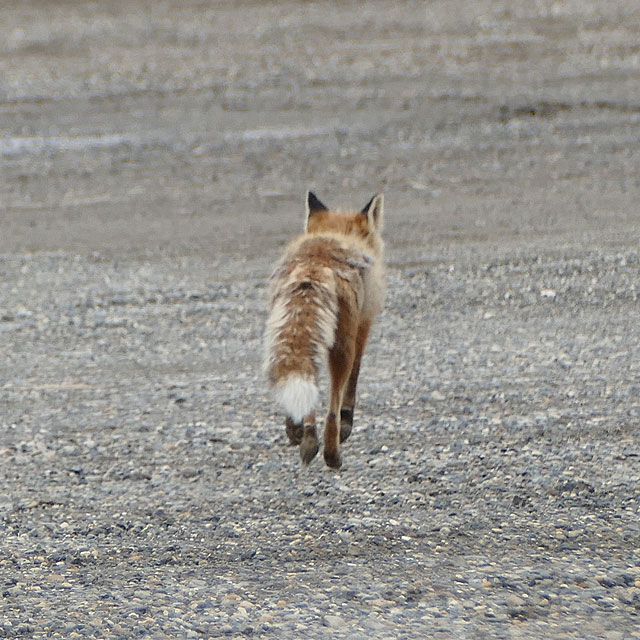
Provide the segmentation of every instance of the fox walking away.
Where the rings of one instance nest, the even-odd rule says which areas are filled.
[[[307,192],[305,232],[290,243],[270,279],[270,314],[266,325],[265,346],[265,371],[279,403],[286,412],[286,432],[292,444],[300,445],[300,454],[304,464],[309,464],[319,449],[315,419],[315,410],[319,400],[318,377],[320,367],[327,356],[331,387],[324,433],[324,459],[329,468],[341,468],[340,444],[348,438],[352,429],[357,384],[362,355],[373,320],[381,309],[384,295],[382,226],[383,218],[383,195],[376,195],[360,212],[340,213],[328,210],[313,193]]]

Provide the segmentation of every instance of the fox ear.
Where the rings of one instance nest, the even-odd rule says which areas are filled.
[[[327,207],[317,198],[313,192],[309,191],[307,192],[306,207],[308,216],[320,211],[328,211]]]
[[[383,211],[384,198],[382,194],[376,194],[365,206],[360,213],[364,214],[367,218],[367,220],[371,227],[379,231],[382,229]]]
[[[307,225],[309,220],[313,214],[323,211],[328,211],[327,207],[317,198],[313,192],[309,191],[308,190],[306,200],[306,211],[305,226]]]

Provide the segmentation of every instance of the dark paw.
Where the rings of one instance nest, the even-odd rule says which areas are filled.
[[[342,409],[340,413],[340,442],[344,442],[350,435],[352,430],[353,422],[353,409]]]
[[[290,417],[287,417],[285,423],[287,436],[291,445],[298,445],[301,443],[303,436],[303,427],[302,423],[295,424]]]
[[[317,438],[310,434],[305,434],[300,444],[300,455],[304,465],[308,465],[316,455],[319,449],[318,441]]]
[[[324,459],[327,466],[333,469],[339,469],[342,465],[342,458],[339,451],[332,452],[325,449],[324,452]]]

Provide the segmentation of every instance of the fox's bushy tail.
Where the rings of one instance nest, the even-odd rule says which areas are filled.
[[[265,332],[265,371],[278,402],[295,423],[301,423],[304,417],[314,410],[318,403],[319,393],[317,382],[319,370],[328,350],[334,342],[337,323],[338,305],[334,277],[330,270],[312,271],[301,266],[284,265],[274,273],[271,283],[271,309]]]

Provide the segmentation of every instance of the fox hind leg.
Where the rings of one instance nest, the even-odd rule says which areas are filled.
[[[319,447],[314,413],[310,413],[302,422],[297,423],[290,417],[286,418],[285,426],[290,445],[300,447],[300,454],[303,464],[308,465],[313,459],[318,451]]]
[[[312,413],[305,417],[302,425],[300,425],[302,433],[299,443],[300,445],[300,454],[303,464],[308,465],[316,455],[319,449],[319,445],[317,435],[315,419],[315,414]]]
[[[355,404],[357,383],[360,369],[361,360],[366,342],[369,334],[371,322],[364,322],[359,325],[356,338],[355,353],[354,359],[349,378],[347,382],[344,396],[340,412],[340,442],[344,442],[350,435],[352,430]]]
[[[285,423],[286,433],[288,437],[290,445],[299,445],[303,439],[304,427],[302,422],[296,423],[291,417],[287,417]]]
[[[332,468],[339,469],[342,463],[339,447],[341,439],[340,432],[341,408],[345,387],[354,362],[354,342],[346,340],[333,346],[329,354],[329,366],[331,381],[331,391],[329,411],[326,419],[324,437],[324,458],[327,465]]]

